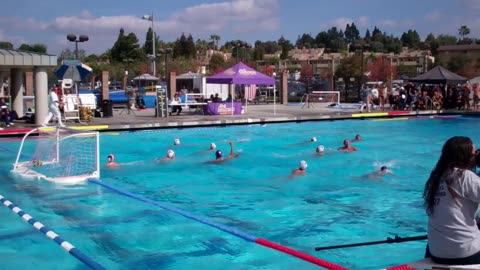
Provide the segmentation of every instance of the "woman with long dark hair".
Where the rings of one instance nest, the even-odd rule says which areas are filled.
[[[428,218],[428,243],[426,256],[431,258],[435,263],[457,265],[480,264],[480,231],[477,226],[476,219],[480,201],[480,179],[473,171],[475,164],[475,147],[469,137],[452,137],[444,144],[440,158],[425,185],[423,196]]]

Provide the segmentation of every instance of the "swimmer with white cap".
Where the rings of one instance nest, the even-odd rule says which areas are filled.
[[[317,145],[316,151],[317,155],[323,155],[324,153],[325,148],[324,147],[323,145],[319,145],[318,147]]]
[[[292,174],[295,175],[302,175],[306,173],[306,170],[308,166],[307,162],[304,160],[303,160],[299,162],[299,168],[292,171]]]
[[[107,157],[107,162],[106,166],[111,168],[116,167],[120,166],[119,165],[119,164],[115,162],[115,156],[113,154],[109,154]]]
[[[317,138],[316,137],[312,137],[311,140],[311,142],[316,142],[317,140]]]
[[[216,144],[212,142],[211,144],[210,142],[209,150],[215,150],[216,148]]]
[[[167,154],[166,155],[162,160],[163,161],[174,160],[175,158],[175,153],[172,149],[168,149],[170,150],[167,150]]]
[[[180,145],[180,139],[176,138],[175,140],[174,138],[174,145]]]

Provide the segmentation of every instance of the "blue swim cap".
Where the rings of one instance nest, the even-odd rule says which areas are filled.
[[[222,156],[222,151],[221,150],[217,150],[215,154],[216,156],[216,158],[221,158]]]

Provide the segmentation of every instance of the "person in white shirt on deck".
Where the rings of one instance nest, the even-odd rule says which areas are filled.
[[[58,125],[62,127],[66,126],[62,123],[60,109],[59,111],[59,106],[60,102],[57,94],[54,89],[50,89],[49,100],[49,110],[48,114],[43,122],[42,127],[46,127],[53,116],[55,116],[56,117],[58,121]]]
[[[480,264],[480,232],[476,221],[480,203],[480,177],[473,172],[476,161],[476,148],[469,137],[452,137],[444,144],[440,158],[425,185],[423,196],[428,219],[428,243],[425,257],[430,257],[436,264],[461,265]]]

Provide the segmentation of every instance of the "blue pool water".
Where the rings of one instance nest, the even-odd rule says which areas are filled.
[[[423,235],[426,231],[426,219],[422,206],[423,186],[438,157],[444,141],[454,135],[470,136],[476,143],[480,121],[461,118],[457,120],[430,119],[411,121],[381,121],[367,120],[294,123],[132,132],[104,133],[101,137],[101,155],[104,160],[109,153],[114,153],[121,167],[117,169],[101,168],[102,180],[107,183],[208,219],[352,269],[379,269],[419,259],[423,256],[425,241],[359,247],[316,252],[313,247],[368,241],[384,240],[397,234],[401,237]],[[93,183],[71,186],[61,186],[43,181],[30,181],[14,178],[8,174],[20,141],[0,141],[1,175],[0,194],[11,200],[106,268],[115,269],[319,269],[315,265],[247,241],[181,216],[109,191]],[[5,207],[0,207],[0,269],[85,269],[84,265]],[[359,132],[365,140],[354,144],[360,151],[353,153],[330,152],[320,157],[314,154],[316,146],[322,144],[327,148],[337,149],[345,138],[351,139]],[[205,164],[215,156],[206,150],[211,142],[228,154],[228,140],[232,140],[239,157],[223,164]],[[377,182],[360,178],[381,166],[388,165],[395,174]],[[308,174],[293,178],[288,176],[302,158],[308,162]],[[156,159],[163,156],[168,148],[175,149],[177,160],[159,164]],[[182,141],[181,146],[172,146],[175,137]],[[311,136],[316,136],[319,142],[309,143]]]

